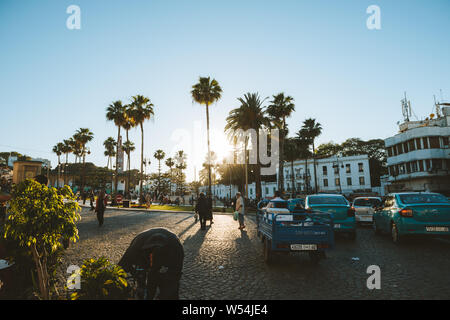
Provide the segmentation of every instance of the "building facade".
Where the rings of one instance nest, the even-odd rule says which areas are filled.
[[[400,132],[394,136],[385,139],[385,145],[387,153],[388,179],[390,183],[388,187],[390,192],[409,191],[430,191],[439,192],[450,195],[450,149],[449,145],[450,127],[450,107],[445,107],[441,109],[443,114],[435,119],[431,119],[420,121],[407,121],[399,125]]]

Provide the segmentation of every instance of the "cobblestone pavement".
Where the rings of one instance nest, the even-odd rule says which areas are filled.
[[[317,266],[312,265],[306,254],[288,255],[280,255],[272,265],[268,266],[263,261],[263,246],[256,234],[256,226],[252,217],[246,217],[247,232],[242,232],[237,229],[238,225],[231,215],[215,215],[214,224],[205,231],[199,229],[199,223],[195,224],[193,215],[184,213],[107,210],[105,214],[105,223],[102,228],[98,228],[95,214],[84,208],[81,214],[82,218],[78,225],[80,240],[67,249],[60,275],[61,284],[67,276],[64,271],[70,264],[81,265],[84,259],[105,256],[113,262],[117,263],[135,235],[144,230],[155,227],[165,227],[178,235],[184,245],[185,257],[180,293],[181,299],[450,299],[450,242],[438,239],[412,240],[400,245],[393,244],[387,236],[376,237],[369,227],[358,228],[358,238],[354,243],[344,237],[336,238],[336,248]],[[366,282],[369,275],[366,271],[369,265],[378,265],[381,269],[381,290],[367,290]]]

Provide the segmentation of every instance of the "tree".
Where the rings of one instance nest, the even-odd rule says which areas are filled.
[[[103,143],[103,144],[105,148],[104,155],[108,157],[107,165],[106,167],[108,168],[112,167],[112,160],[111,158],[116,156],[115,147],[116,149],[117,143],[113,137],[108,137]]]
[[[165,154],[163,150],[159,149],[154,153],[154,158],[158,160],[158,173],[159,177],[158,181],[160,184],[161,178],[161,160],[163,160],[165,156]],[[158,186],[157,196],[158,195],[161,193],[160,186],[159,184]]]
[[[5,237],[14,240],[19,241],[20,245],[29,248],[33,257],[35,263],[39,286],[40,295],[42,299],[50,299],[50,293],[48,265],[48,260],[52,253],[63,247],[63,244],[71,241],[75,242],[78,238],[78,231],[76,227],[76,223],[80,218],[79,212],[80,208],[70,188],[65,186],[59,190],[44,185],[32,180],[25,180],[14,187],[10,203],[9,216],[5,226]]]
[[[127,139],[127,140],[123,145],[123,150],[127,156],[127,174],[128,172],[127,181],[128,181],[126,185],[126,192],[127,196],[129,194],[130,182],[131,177],[130,176],[131,172],[130,161],[130,156],[131,152],[135,151],[135,146],[133,142]]]
[[[65,139],[64,141],[63,139],[63,144],[62,153],[65,154],[66,158],[65,162],[64,175],[64,185],[68,184],[67,183],[67,176],[66,171],[68,164],[68,156],[72,151],[72,145],[70,139]]]
[[[214,79],[210,80],[210,77],[199,77],[199,82],[192,86],[191,94],[194,101],[200,105],[204,104],[206,108],[207,132],[207,140],[208,154],[210,154],[210,149],[209,116],[209,106],[220,99],[221,97],[222,90],[218,82]],[[212,195],[211,186],[211,167],[208,170],[208,191],[210,196]]]
[[[108,106],[106,110],[106,116],[107,120],[112,121],[117,126],[118,130],[116,149],[116,161],[115,172],[114,187],[114,191],[117,192],[118,178],[118,158],[119,150],[120,130],[123,125],[125,121],[125,108],[119,99]]]
[[[311,157],[311,153],[310,148],[311,144],[310,139],[304,136],[304,131],[300,130],[297,134],[296,138],[298,153],[299,151],[299,156],[301,159],[305,159],[305,175],[304,173],[305,189],[308,194],[310,190],[310,185],[309,180],[310,176],[308,172],[308,158]]]
[[[85,164],[85,158],[86,154],[90,154],[90,151],[86,148],[86,144],[91,141],[93,140],[94,134],[87,128],[81,128],[76,131],[76,132],[73,137],[75,140],[80,146],[81,151],[80,156],[83,162],[83,168],[84,168]],[[81,191],[84,191],[85,178],[84,169],[83,170],[83,173],[81,181]]]
[[[129,139],[129,130],[134,127],[136,126],[135,120],[132,116],[132,106],[130,105],[126,105],[125,108],[125,120],[122,126],[126,131],[126,141],[123,148],[125,153],[127,154],[127,166],[128,175],[126,187],[126,193],[128,196],[129,192],[130,170],[130,156],[131,152],[135,150],[134,143],[132,143]]]
[[[298,147],[298,142],[293,138],[287,138],[286,140],[285,138],[284,159],[289,162],[290,162],[291,172],[291,190],[292,196],[294,199],[296,193],[295,180],[294,165],[294,161],[298,159],[300,153]]]
[[[284,192],[284,174],[283,176],[284,168],[284,141],[287,136],[288,132],[286,118],[290,117],[295,110],[295,104],[293,103],[294,99],[290,96],[285,96],[283,92],[276,95],[273,95],[273,99],[268,107],[266,111],[271,122],[273,127],[279,130],[279,175],[278,188],[280,192]]]
[[[315,121],[315,119],[309,118],[304,121],[301,130],[302,134],[305,138],[311,142],[313,150],[313,162],[314,172],[315,192],[317,192],[317,180],[316,167],[315,146],[314,142],[317,137],[321,135],[322,129],[321,124]]]
[[[169,167],[170,182],[169,187],[169,195],[172,191],[171,185],[172,183],[173,177],[172,173],[172,169],[175,165],[174,159],[170,157],[166,159],[165,163],[167,167]]]
[[[143,187],[142,189],[143,184],[144,172],[143,168],[144,166],[144,132],[143,125],[145,121],[151,119],[154,115],[154,108],[153,110],[154,105],[150,101],[150,99],[141,95],[137,95],[132,97],[132,103],[130,108],[129,113],[134,120],[136,126],[140,126],[141,132],[141,172],[142,178],[140,182],[140,193],[142,193]]]
[[[60,156],[62,155],[64,148],[64,143],[60,143],[62,142],[58,143],[53,147],[52,151],[57,155],[58,159],[58,170],[57,185],[58,190],[60,186],[60,184],[59,186],[60,178],[60,164],[61,166]]]
[[[226,119],[227,125],[226,123],[225,130],[231,139],[236,138],[239,132],[244,132],[244,161],[246,176],[248,175],[247,170],[248,161],[247,160],[247,150],[249,138],[245,133],[247,130],[252,129],[256,131],[256,141],[252,141],[253,147],[257,149],[252,151],[256,152],[256,164],[254,165],[256,170],[256,194],[261,196],[261,177],[259,155],[259,130],[269,126],[269,121],[266,117],[263,105],[265,98],[262,101],[258,93],[246,93],[243,98],[237,98],[241,105],[237,108],[230,111],[229,115]],[[246,181],[245,195],[248,199],[248,177]]]
[[[175,157],[176,165],[175,164],[176,172],[175,176],[176,178],[176,183],[178,191],[180,195],[184,195],[184,191],[185,175],[183,172],[187,167],[186,163],[186,159],[187,157],[183,150],[181,150],[176,153]]]
[[[328,142],[330,143],[325,143],[318,146],[316,150],[316,156],[319,157],[330,157],[339,154],[341,154],[342,150],[342,149],[341,145],[333,143],[334,142]]]

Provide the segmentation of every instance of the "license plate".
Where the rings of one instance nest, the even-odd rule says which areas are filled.
[[[449,228],[447,227],[426,227],[426,231],[429,232],[448,232],[449,230]]]
[[[334,224],[334,228],[341,228],[341,224]]]
[[[302,251],[310,251],[317,250],[317,245],[315,244],[291,244],[291,250]]]

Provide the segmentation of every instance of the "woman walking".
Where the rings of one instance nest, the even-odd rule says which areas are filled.
[[[106,199],[104,190],[101,190],[99,194],[96,202],[96,206],[95,211],[97,214],[97,218],[100,228],[103,224],[104,220],[104,212],[106,207],[105,202]]]
[[[211,209],[210,203],[203,192],[199,194],[199,198],[195,207],[195,212],[198,213],[202,230],[206,230],[206,220],[209,218],[210,214],[212,207]]]
[[[245,227],[244,223],[245,205],[245,199],[242,197],[240,192],[237,192],[236,195],[236,211],[240,214],[238,215],[239,219],[239,228],[237,229],[243,230]]]

